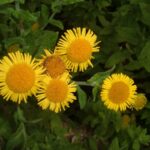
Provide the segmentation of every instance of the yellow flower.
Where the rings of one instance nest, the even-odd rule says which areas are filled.
[[[33,32],[38,30],[40,28],[40,24],[38,22],[34,22],[36,23],[32,24],[31,29]]]
[[[134,102],[133,107],[134,108],[138,111],[139,110],[143,109],[147,102],[147,99],[145,95],[141,93],[140,93],[138,94],[137,95],[137,96]]]
[[[3,99],[9,100],[9,99],[15,102],[21,103],[19,102],[23,101],[27,102],[27,97],[32,95],[33,94],[35,95],[39,86],[40,81],[42,76],[43,69],[39,67],[35,64],[35,60],[28,54],[22,54],[22,53],[18,51],[14,53],[8,53],[8,56],[4,56],[4,57],[0,62],[0,94],[5,98]]]
[[[40,65],[43,65],[46,70],[46,73],[52,77],[53,78],[55,78],[61,75],[66,72],[67,72],[65,64],[61,58],[58,54],[52,53],[46,49],[43,51],[45,51],[45,55],[42,56],[42,59],[39,60]]]
[[[75,28],[72,30],[67,30],[58,42],[56,49],[56,52],[63,56],[63,58],[69,70],[70,69],[72,71],[77,72],[77,70],[82,71],[86,70],[89,65],[92,66],[91,59],[95,57],[92,56],[92,52],[97,52],[99,51],[99,47],[97,46],[99,42],[96,42],[97,38],[97,36],[90,30],[85,29],[87,28]]]
[[[65,107],[69,107],[69,102],[72,103],[76,98],[73,94],[76,90],[76,86],[74,82],[70,83],[70,79],[67,73],[66,73],[61,76],[57,78],[51,78],[51,77],[46,75],[43,81],[43,83],[40,90],[39,91],[38,95],[37,93],[37,98],[39,102],[38,104],[43,108],[41,109],[46,109],[48,108],[56,113],[61,111],[62,109],[65,110]]]
[[[130,116],[125,114],[125,115],[122,116],[122,127],[124,128],[128,127],[131,122],[131,120]]]
[[[121,111],[125,111],[126,109],[131,107],[134,102],[134,100],[136,97],[136,89],[137,89],[136,85],[132,85],[134,84],[134,81],[126,75],[125,75],[121,73],[119,74],[114,74],[110,76],[105,79],[102,86],[102,90],[100,94],[102,100],[109,110],[110,109],[117,111],[119,110]]]

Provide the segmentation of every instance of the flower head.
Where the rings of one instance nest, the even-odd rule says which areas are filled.
[[[131,122],[131,117],[130,116],[125,114],[125,115],[122,116],[122,127],[124,128],[128,127]]]
[[[42,60],[41,58],[40,61],[39,61],[41,65],[44,65],[42,66],[46,69],[46,73],[52,77],[53,78],[55,78],[61,75],[66,72],[67,72],[65,63],[64,62],[61,57],[57,54],[53,53],[46,49],[43,51],[45,51],[45,55],[42,56]]]
[[[94,58],[92,55],[93,52],[98,52],[99,50],[98,43],[100,43],[95,40],[97,40],[97,36],[90,30],[85,29],[87,28],[75,28],[71,30],[67,30],[58,42],[58,44],[56,48],[56,52],[64,56],[63,57],[63,58],[66,63],[67,67],[72,71],[77,72],[77,70],[82,71],[86,70],[89,65],[92,66],[91,59]]]
[[[43,108],[41,109],[46,109],[48,108],[56,113],[61,111],[62,109],[65,110],[65,107],[69,107],[69,102],[72,103],[76,98],[73,94],[76,90],[76,86],[74,82],[70,83],[70,79],[67,73],[64,74],[58,78],[51,78],[51,77],[46,75],[43,81],[43,83],[40,90],[39,91],[38,95],[37,93],[37,98],[39,102],[38,104]]]
[[[9,100],[9,99],[15,102],[21,103],[19,102],[23,101],[27,102],[27,97],[32,95],[33,94],[35,95],[39,86],[40,82],[42,77],[43,69],[37,66],[34,59],[28,54],[22,54],[22,53],[18,51],[14,53],[9,53],[7,57],[6,55],[0,62],[0,94],[5,98],[3,99]]]
[[[101,98],[101,99],[107,107],[108,109],[112,109],[116,111],[121,110],[121,111],[125,111],[126,109],[127,108],[132,106],[136,97],[136,90],[137,88],[135,84],[134,86],[134,81],[126,75],[125,75],[121,73],[119,74],[114,74],[110,76],[105,79],[102,86],[102,90],[100,94]]]
[[[140,93],[138,94],[137,95],[137,96],[134,102],[133,107],[134,108],[138,111],[139,110],[143,109],[147,102],[147,99],[145,95],[141,93]]]
[[[38,22],[34,22],[36,23],[33,23],[31,27],[31,31],[33,31],[33,32],[38,30],[40,28],[40,24]]]

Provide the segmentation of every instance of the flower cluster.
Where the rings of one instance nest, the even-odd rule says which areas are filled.
[[[18,51],[8,53],[8,55],[3,57],[0,61],[0,93],[4,99],[19,103],[19,105],[22,101],[27,102],[28,96],[34,95],[36,98],[39,106],[43,109],[49,109],[55,112],[59,112],[66,109],[76,98],[75,94],[76,90],[76,83],[70,79],[72,79],[71,72],[84,71],[90,66],[93,67],[92,61],[93,57],[93,52],[99,52],[99,48],[98,44],[97,37],[92,31],[85,28],[75,28],[71,30],[68,30],[62,35],[57,44],[53,52],[47,49],[45,49],[43,54],[40,59],[32,58],[31,54],[25,53],[21,53],[18,49]],[[102,85],[102,89],[100,93],[101,99],[108,108],[116,111],[120,110],[123,111],[134,106],[137,110],[142,108],[146,104],[140,100],[144,97],[140,95],[140,98],[137,98],[136,87],[133,80],[126,75],[121,73],[119,74],[114,74],[105,79]],[[135,102],[138,101],[138,104]],[[142,102],[142,106],[140,105]]]

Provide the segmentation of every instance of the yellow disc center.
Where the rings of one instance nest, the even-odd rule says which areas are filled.
[[[46,95],[50,102],[51,101],[55,103],[64,101],[66,99],[68,91],[68,87],[67,83],[64,82],[57,79],[55,79],[51,81],[48,86],[46,91]]]
[[[32,87],[35,81],[35,74],[32,68],[26,64],[17,64],[15,65],[9,69],[9,70],[6,76],[6,82],[9,88],[10,89],[14,92],[17,93],[21,93],[28,92]]]
[[[114,103],[115,103],[119,104],[124,102],[128,99],[129,95],[129,87],[123,82],[119,81],[114,83],[113,84],[109,91],[109,99]]]
[[[69,49],[68,47],[67,55],[68,59],[73,62],[81,63],[86,61],[91,58],[92,48],[90,44],[87,40],[83,39],[77,39],[75,40],[71,43]]]
[[[45,59],[43,64],[46,69],[48,74],[53,78],[55,78],[64,73],[66,69],[64,62],[63,62],[59,56],[48,56],[50,57],[46,57],[46,59]]]

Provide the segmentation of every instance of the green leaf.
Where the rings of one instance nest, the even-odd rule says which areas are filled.
[[[139,56],[139,60],[142,66],[149,72],[150,72],[150,40],[146,42],[144,47],[141,52]]]
[[[80,2],[83,2],[85,0],[62,0],[63,5],[68,5]]]
[[[21,109],[18,105],[17,110],[14,115],[15,121],[18,122],[18,121],[21,122],[26,122],[26,118],[24,116],[23,110],[21,110]]]
[[[132,60],[134,61],[130,61],[127,65],[124,66],[125,69],[133,71],[133,70],[137,70],[141,69],[142,66],[141,65],[139,61],[135,60]]]
[[[25,3],[25,0],[15,0],[15,1],[20,3],[23,4]]]
[[[39,44],[39,49],[40,51],[46,48],[51,49],[53,49],[56,43],[58,37],[58,33],[57,32],[49,31],[44,31],[42,36],[41,34],[41,38],[40,36],[37,42],[39,42],[40,46]]]
[[[42,121],[44,119],[40,118],[38,119],[31,120],[29,121],[25,121],[27,122],[25,123],[36,124]]]
[[[57,13],[61,11],[63,5],[69,5],[80,2],[83,2],[85,0],[64,0],[58,1],[60,0],[54,0],[51,4],[51,8],[54,13]]]
[[[0,0],[0,5],[2,5],[14,2],[16,0]]]
[[[36,22],[37,18],[37,17],[28,11],[26,10],[22,10],[18,12],[19,14],[19,18],[20,18],[27,22]]]
[[[142,17],[140,18],[143,22],[144,23],[149,26],[150,26],[150,10],[149,12],[150,8],[150,4],[148,4],[140,2],[141,3],[139,3],[142,14]]]
[[[83,109],[84,108],[86,104],[87,96],[85,92],[79,87],[81,86],[77,86],[77,90],[79,103],[80,105],[80,109]]]
[[[139,140],[134,140],[134,141],[132,146],[133,150],[140,150],[140,145],[138,141]]]
[[[109,150],[120,150],[119,146],[119,142],[117,137],[113,139],[111,145],[110,144]]]
[[[141,0],[130,0],[130,3],[133,4],[139,4],[140,1],[141,3]]]
[[[120,42],[128,42],[132,44],[137,44],[138,42],[138,38],[137,37],[139,36],[137,30],[137,29],[135,26],[134,28],[132,27],[116,26],[117,37],[117,41]]]
[[[34,143],[32,150],[40,150],[39,147],[37,143]]]
[[[63,23],[61,21],[53,19],[50,18],[49,21],[49,23],[61,29],[62,31],[64,28]]]
[[[106,67],[111,67],[122,62],[127,58],[129,57],[129,53],[126,51],[118,51],[114,53],[113,53],[106,62]]]
[[[5,39],[4,41],[6,49],[7,48],[9,48],[7,47],[13,44],[18,44],[22,45],[25,44],[24,38],[20,37],[17,37],[13,36],[15,37]]]
[[[57,40],[58,36],[58,32],[49,31],[45,30],[46,31],[39,31],[41,30],[38,31],[28,35],[26,41],[27,44],[28,42],[29,47],[26,48],[26,52],[30,52],[29,53],[34,55],[35,56],[39,56],[44,52],[42,51],[46,48],[52,50],[53,50]]]
[[[47,6],[46,5],[42,5],[41,8],[41,18],[40,19],[41,25],[45,26],[46,24],[47,26],[49,15],[49,10]]]
[[[115,67],[114,65],[111,69],[104,72],[99,72],[95,74],[89,79],[86,81],[89,82],[91,85],[100,87],[100,86],[105,78],[111,74],[115,68]]]
[[[12,15],[14,17],[23,21],[24,21],[24,24],[28,24],[29,22],[33,22],[32,23],[37,21],[37,17],[29,11],[27,10],[20,9],[20,10],[11,9],[12,8],[8,9],[8,13]]]
[[[0,135],[1,137],[5,137],[5,138],[10,136],[10,127],[8,122],[1,118],[0,119]]]
[[[147,144],[150,143],[150,135],[147,135],[147,130],[145,129],[143,129],[139,135],[139,142],[143,144]]]
[[[90,139],[89,137],[89,144],[90,150],[99,150],[97,148],[97,144],[95,139],[91,137]]]
[[[110,22],[109,24],[109,21],[106,20],[105,16],[101,15],[99,15],[98,18],[101,24],[105,27],[105,26],[109,26]]]
[[[97,97],[97,95],[100,89],[99,86],[95,86],[92,90],[93,97],[93,101],[95,101]]]
[[[60,116],[58,114],[52,113],[50,115],[51,122],[50,123],[51,131],[57,135],[59,136],[63,136],[65,131],[65,127],[64,129],[62,123]]]
[[[27,136],[26,138],[26,133],[25,128],[23,123],[22,122],[14,134],[11,136],[10,137],[6,145],[6,150],[12,150],[18,146],[21,145],[25,144],[26,140]]]

